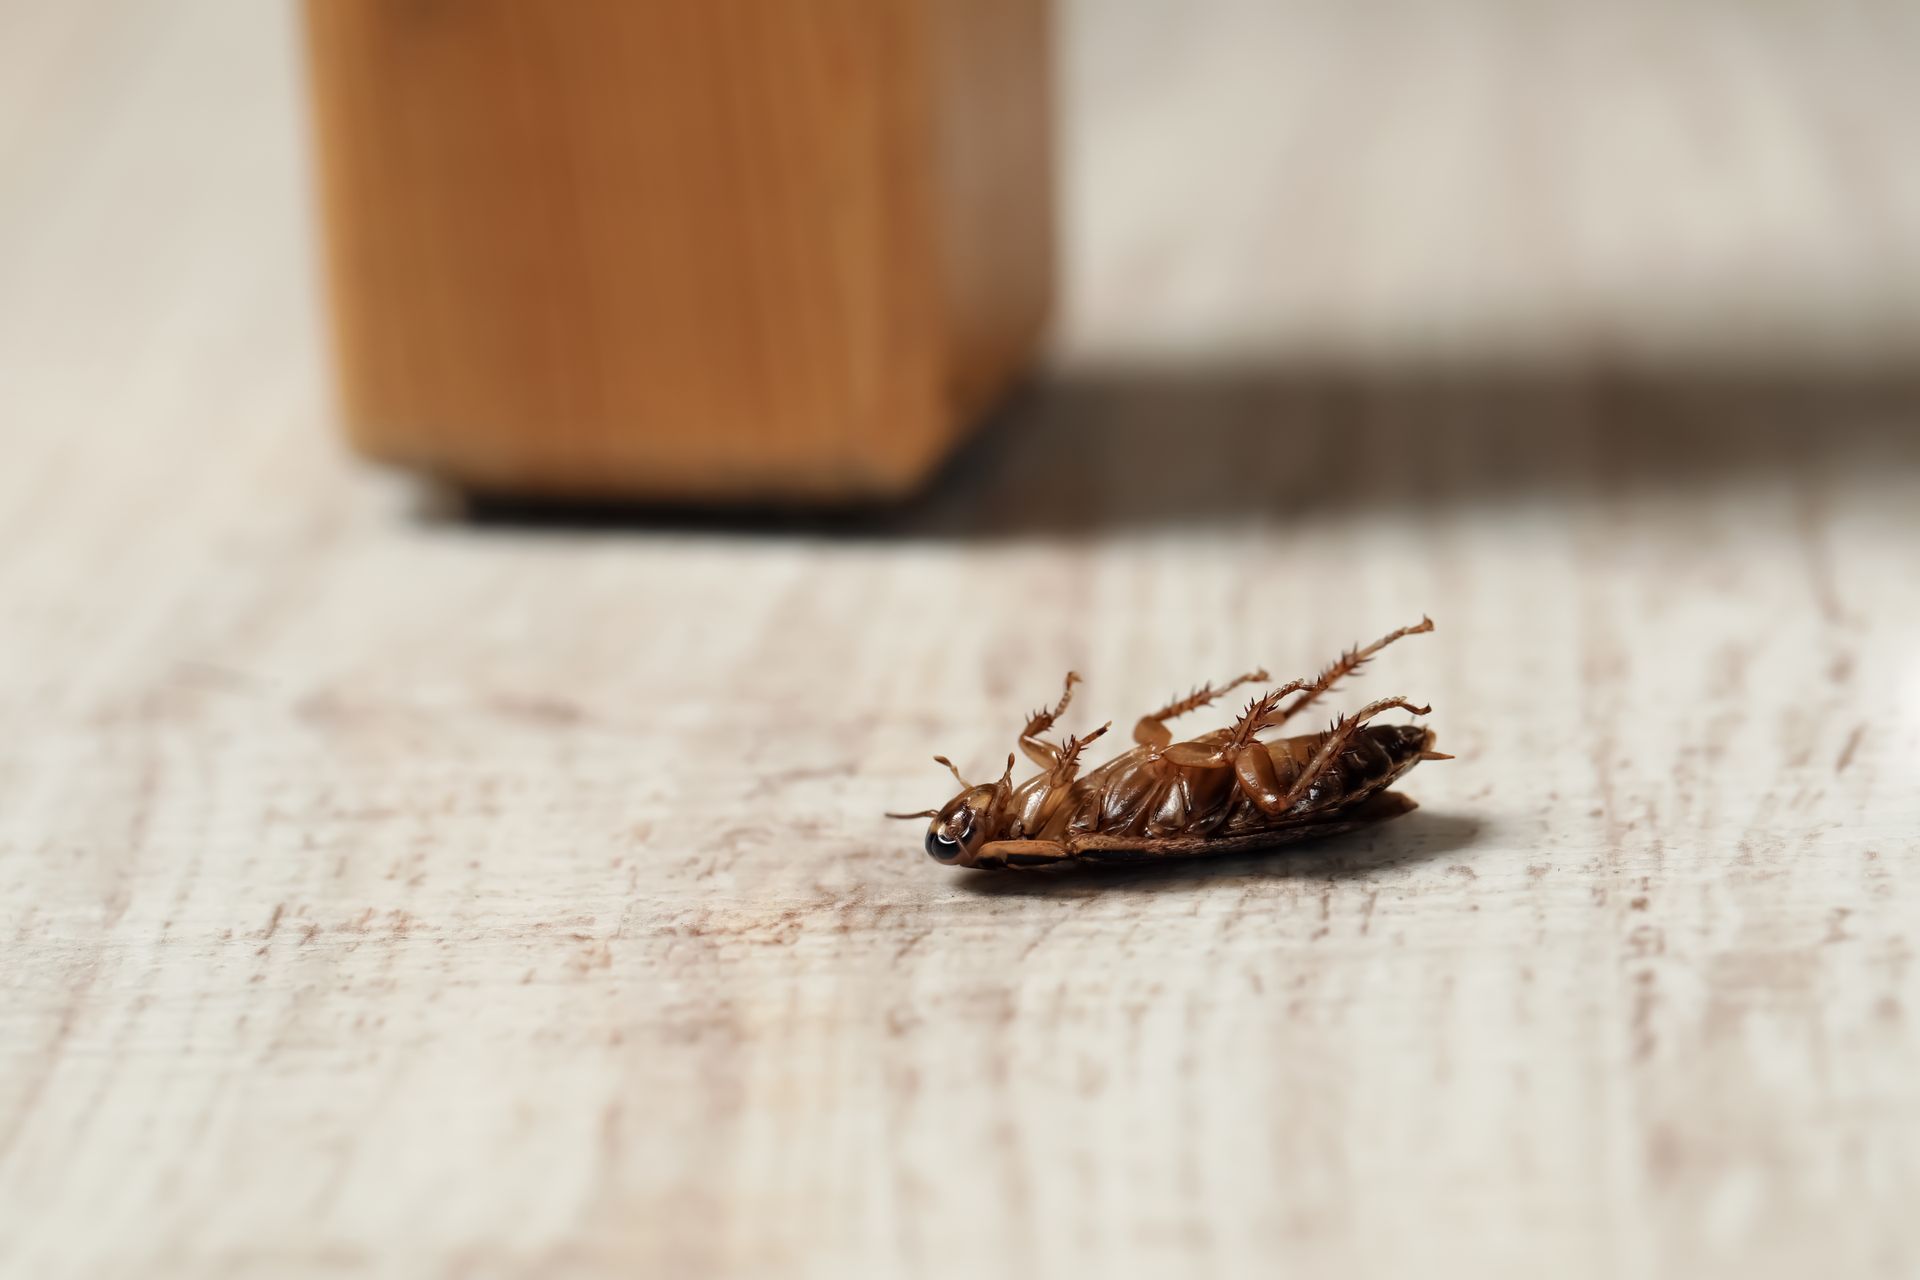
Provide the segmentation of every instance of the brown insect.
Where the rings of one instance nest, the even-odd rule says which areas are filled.
[[[888,817],[932,820],[924,845],[930,856],[947,865],[993,870],[1032,868],[1072,863],[1137,864],[1264,849],[1352,830],[1409,811],[1415,805],[1387,788],[1422,760],[1451,759],[1433,750],[1435,733],[1417,725],[1373,725],[1372,718],[1395,707],[1423,716],[1431,709],[1398,697],[1380,699],[1336,720],[1326,732],[1261,741],[1258,735],[1282,726],[1389,644],[1406,635],[1431,631],[1427,618],[1363,648],[1350,649],[1312,680],[1295,680],[1253,699],[1231,726],[1176,743],[1165,721],[1210,704],[1234,688],[1270,678],[1260,669],[1218,686],[1207,685],[1143,717],[1134,728],[1135,747],[1081,776],[1080,759],[1085,747],[1105,734],[1111,722],[1080,739],[1069,735],[1058,745],[1041,738],[1066,710],[1080,676],[1070,672],[1057,705],[1033,714],[1018,739],[1019,747],[1042,771],[1015,785],[1013,753],[1001,778],[991,784],[969,784],[946,757],[936,756],[964,789],[940,809]]]

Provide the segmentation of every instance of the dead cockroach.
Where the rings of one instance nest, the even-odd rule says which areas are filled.
[[[1253,699],[1231,726],[1176,743],[1165,721],[1209,704],[1236,687],[1269,679],[1260,669],[1217,686],[1207,685],[1143,717],[1134,728],[1135,747],[1083,775],[1079,773],[1081,753],[1111,726],[1055,744],[1041,738],[1066,710],[1080,676],[1069,672],[1058,704],[1031,716],[1017,745],[1042,771],[1016,785],[1012,780],[1014,754],[997,782],[969,784],[946,757],[935,756],[964,789],[942,808],[887,817],[933,819],[924,842],[927,853],[946,865],[997,870],[1079,863],[1136,864],[1258,850],[1347,831],[1407,812],[1414,802],[1386,789],[1421,760],[1451,759],[1433,750],[1435,733],[1417,725],[1372,725],[1370,719],[1394,707],[1424,716],[1430,709],[1400,697],[1381,699],[1336,720],[1326,732],[1261,741],[1259,735],[1286,723],[1389,644],[1405,635],[1428,632],[1434,625],[1425,618],[1366,647],[1349,650],[1313,679],[1292,681]]]

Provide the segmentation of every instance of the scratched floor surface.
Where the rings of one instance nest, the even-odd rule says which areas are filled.
[[[1815,309],[1751,312],[1755,295],[1531,297],[1549,344],[1715,304],[1749,354],[1805,343],[1818,360],[1640,360],[1581,375],[1473,354],[1430,368],[1354,344],[1342,360],[1288,346],[1290,293],[1232,294],[1222,236],[1269,281],[1290,261],[1309,296],[1387,299],[1308,246],[1222,223],[1184,258],[1136,171],[1184,155],[1176,134],[1089,132],[1071,172],[1079,222],[1060,368],[961,457],[928,502],[863,520],[587,522],[457,509],[343,458],[329,434],[288,13],[270,4],[16,6],[1,28],[0,87],[52,125],[0,134],[0,1102],[0,1271],[23,1275],[420,1275],[1911,1274],[1920,1264],[1920,986],[1911,941],[1920,917],[1920,390],[1877,357],[1848,372],[1841,315],[1886,345],[1912,336],[1915,205],[1874,205],[1884,270],[1832,276]],[[1439,630],[1394,647],[1350,692],[1427,699],[1449,761],[1410,775],[1418,813],[1296,856],[1097,876],[976,879],[936,868],[882,811],[944,800],[937,750],[984,774],[1068,666],[1087,676],[1069,727],[1130,719],[1174,691],[1260,663],[1290,675],[1426,611]],[[1163,34],[1150,6],[1074,10],[1090,31],[1073,83],[1084,115]],[[1191,359],[1234,321],[1289,359]],[[1841,23],[1817,47],[1872,72],[1874,42]],[[1217,102],[1238,102],[1258,64],[1224,53]],[[1664,225],[1627,188],[1613,196],[1629,238]],[[1775,181],[1735,150],[1712,189]],[[1771,251],[1756,257],[1786,292],[1811,259]],[[1469,347],[1498,347],[1500,316],[1468,316]],[[1219,4],[1211,20],[1263,32],[1254,8]],[[1913,95],[1890,70],[1859,91]]]

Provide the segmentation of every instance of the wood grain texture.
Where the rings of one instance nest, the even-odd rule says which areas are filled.
[[[823,0],[797,5],[731,0],[415,3],[404,0],[314,0],[306,6],[346,417],[363,451],[464,483],[506,490],[676,499],[889,497],[921,485],[985,404],[1033,362],[1052,277],[1049,67],[1045,0]]]
[[[1920,1266],[1920,982],[1912,942],[1920,916],[1920,392],[1900,372],[1920,237],[1898,193],[1916,84],[1899,70],[1911,9],[1777,6],[1732,31],[1745,59],[1801,68],[1789,124],[1744,79],[1649,67],[1648,81],[1734,138],[1681,200],[1604,135],[1554,163],[1613,169],[1579,217],[1617,240],[1542,239],[1504,280],[1538,341],[1505,361],[1489,294],[1453,292],[1417,209],[1304,241],[1291,187],[1257,165],[1180,170],[1191,119],[1265,101],[1266,6],[1209,5],[1189,32],[1152,5],[1085,4],[1067,26],[1073,299],[1062,367],[919,506],[857,524],[464,520],[343,456],[329,427],[292,8],[241,0],[93,0],[0,7],[0,1272],[11,1275],[1907,1275]],[[1447,761],[1408,778],[1418,813],[1287,857],[1069,877],[967,877],[936,868],[881,810],[937,803],[949,783],[928,754],[990,768],[1069,665],[1085,674],[1074,729],[1261,662],[1290,675],[1426,610],[1440,629],[1394,647],[1352,691],[1429,698]],[[1814,247],[1756,259],[1817,307],[1704,283],[1567,293],[1631,245],[1780,243]],[[1732,198],[1778,179],[1757,139],[1845,122],[1853,152],[1821,218]],[[1322,111],[1376,67],[1325,10],[1298,7],[1330,65]],[[1287,170],[1318,175],[1323,211],[1359,208],[1367,180],[1300,131]],[[1435,369],[1400,346],[1393,318],[1425,309],[1473,359]],[[1692,4],[1628,10],[1664,50],[1728,11]],[[1591,349],[1633,333],[1644,357],[1553,371],[1522,356]],[[1510,30],[1503,6],[1460,7],[1468,46]],[[1609,31],[1593,13],[1527,9],[1549,35]],[[1192,203],[1143,182],[1158,164],[1213,183]],[[1190,356],[1237,332],[1267,357],[1208,365]],[[1327,305],[1321,343],[1290,341],[1285,316]],[[1815,272],[1869,243],[1879,270]],[[1392,64],[1459,90],[1445,61]]]

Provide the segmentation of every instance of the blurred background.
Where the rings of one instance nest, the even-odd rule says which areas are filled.
[[[1914,837],[1920,826],[1920,387],[1920,5],[1893,0],[1374,3],[1120,0],[582,0],[0,0],[0,1063],[0,1270],[75,1273],[1266,1274],[1277,1257],[1311,1274],[1911,1274],[1920,1263]],[[1015,886],[949,876],[879,814],[945,798],[930,752],[996,770],[1025,711],[1080,670],[1076,731],[1258,663],[1289,675],[1428,612],[1440,629],[1394,650],[1362,692],[1430,698],[1446,762],[1410,779],[1420,814],[1301,858]]]
[[[1834,370],[1901,367],[1915,354],[1920,175],[1904,155],[1916,27],[1906,5],[1748,5],[1697,0],[1682,4],[1205,4],[1198,16],[1147,3],[1062,6],[1063,172],[1067,197],[1065,347],[1104,357],[1275,358],[1311,363],[1430,363]]]
[[[824,438],[878,412],[863,457],[926,443],[824,487],[825,497],[911,490],[1023,372],[1050,358],[1058,395],[1102,394],[1114,381],[1177,399],[1152,415],[1220,425],[1214,390],[1245,389],[1251,372],[1282,396],[1268,414],[1292,414],[1327,385],[1444,378],[1489,385],[1625,375],[1644,382],[1882,384],[1906,378],[1920,342],[1920,168],[1909,159],[1917,17],[1907,4],[1457,5],[1212,2],[1182,13],[1154,3],[934,5],[930,29],[975,52],[901,71],[887,41],[907,38],[855,7],[796,20],[785,62],[840,57],[844,78],[931,80],[801,101],[786,141],[755,123],[779,118],[779,100],[741,96],[755,11],[680,25],[606,11],[515,22],[513,6],[316,5],[321,102],[333,104],[336,299],[350,304],[337,331],[363,445],[429,471],[475,472],[486,488],[589,489],[521,436],[711,432],[729,413]],[[289,402],[337,415],[322,315],[322,251],[301,11],[294,5],[185,4],[152,14],[111,3],[16,4],[7,11],[4,356],[16,403],[65,405],[126,351],[200,342],[209,327],[242,325],[311,390]],[[802,165],[813,135],[846,136],[844,201],[915,183],[876,119],[923,92],[945,93],[932,153],[937,191],[917,212],[873,215],[936,242],[936,267],[902,264],[879,239],[820,268],[825,186],[756,177],[784,145]],[[915,292],[964,297],[978,278],[1019,314],[958,317],[1012,335],[973,378],[965,336],[914,337]],[[881,383],[821,384],[836,362],[942,360],[938,429]],[[583,120],[663,118],[692,142],[621,169],[619,129],[569,143],[566,110]],[[594,63],[551,33],[597,23],[644,52]],[[691,49],[709,57],[674,84],[622,84],[613,74]],[[642,500],[675,497],[673,467],[643,452],[632,469],[667,479],[614,483]],[[646,218],[671,201],[678,235],[713,217],[712,249],[689,251]],[[818,497],[782,459],[745,497]],[[723,284],[746,310],[725,316],[649,295],[710,296]],[[654,385],[670,362],[692,389],[623,392],[620,368]],[[777,275],[842,299],[789,309]],[[733,422],[747,455],[776,459],[778,439]],[[432,441],[464,431],[469,455],[450,468]],[[542,356],[545,344],[607,346],[591,360]],[[763,384],[759,398],[716,402],[714,384]],[[840,284],[865,269],[880,283],[877,303]],[[641,214],[598,227],[586,211],[604,204]],[[766,248],[790,222],[813,238]],[[708,195],[667,195],[715,174]],[[477,370],[520,365],[491,384]]]

